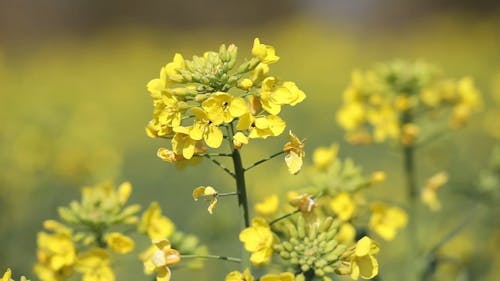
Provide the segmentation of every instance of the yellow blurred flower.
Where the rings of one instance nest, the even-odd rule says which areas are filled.
[[[244,248],[251,253],[250,261],[255,265],[260,265],[267,264],[270,260],[273,253],[273,246],[278,240],[275,234],[271,231],[270,227],[264,219],[260,218],[253,218],[251,226],[243,230],[239,235],[240,241],[244,243]]]
[[[386,173],[382,171],[377,171],[371,174],[371,180],[373,184],[377,184],[381,183],[385,181],[387,176],[386,177]]]
[[[276,274],[267,274],[261,277],[259,281],[293,281],[295,280],[295,276],[293,273],[289,272],[282,272],[284,273]]]
[[[336,112],[336,119],[340,126],[349,132],[358,129],[365,120],[366,117],[365,110],[362,104],[358,102],[354,102],[346,104]]]
[[[401,131],[401,140],[402,144],[406,146],[410,146],[413,145],[420,132],[420,128],[415,124],[411,123],[407,123],[402,126]]]
[[[248,268],[242,273],[238,271],[233,271],[226,275],[225,280],[226,281],[254,281],[255,279],[251,274],[249,269]]]
[[[372,214],[370,218],[370,222],[369,227],[384,239],[387,240],[393,240],[396,235],[398,230],[405,227],[408,221],[408,217],[405,211],[401,208],[388,206],[384,203],[376,202],[378,203],[373,203],[370,207]]]
[[[145,257],[147,258],[144,262],[145,274],[151,274],[155,272],[157,273],[156,281],[169,281],[171,277],[171,272],[169,266],[177,263],[181,260],[179,252],[176,250],[171,248],[171,243],[167,240],[164,239],[154,242],[155,250],[151,252],[151,256]]]
[[[333,144],[329,147],[319,147],[314,150],[313,155],[313,159],[314,167],[319,170],[322,171],[326,170],[335,160],[337,156],[339,147],[338,148],[338,144]]]
[[[255,38],[254,41],[252,50],[252,54],[253,56],[258,58],[262,63],[267,64],[271,64],[276,62],[280,59],[279,58],[275,53],[275,49],[271,46],[269,45],[261,44],[259,38]]]
[[[303,164],[303,160],[305,156],[304,145],[304,140],[299,139],[289,130],[289,141],[284,145],[283,149],[287,154],[285,157],[285,161],[287,165],[289,173],[293,175],[297,174],[300,171]]]
[[[72,266],[76,261],[76,249],[71,237],[69,233],[58,233],[50,234],[43,232],[39,232],[37,238],[38,252],[37,250],[38,263],[45,265],[52,271],[57,271],[61,270],[65,267]]]
[[[133,250],[135,245],[134,240],[133,240],[129,237],[122,234],[118,232],[113,232],[106,235],[106,243],[109,248],[114,251],[121,254],[125,254]]]
[[[109,255],[106,251],[100,248],[94,248],[78,256],[78,261],[75,266],[75,269],[79,272],[83,274],[82,281],[115,281],[115,276],[110,266]]]
[[[278,209],[279,205],[279,199],[277,195],[276,194],[272,194],[272,195],[267,196],[260,202],[256,204],[255,205],[255,209],[258,214],[262,216],[269,216],[275,214]]]
[[[350,194],[345,192],[341,192],[336,195],[331,200],[329,205],[333,212],[337,215],[340,220],[346,221],[350,220],[354,214],[356,210],[356,204]]]
[[[352,224],[348,223],[343,223],[339,228],[338,232],[335,238],[338,242],[342,244],[347,245],[351,244],[354,240],[356,235],[356,231],[354,226]]]
[[[448,179],[448,174],[445,172],[439,172],[428,179],[422,190],[421,195],[421,201],[426,205],[433,211],[439,211],[441,208],[441,204],[437,196],[437,193],[441,187],[447,183]]]
[[[138,231],[146,234],[152,239],[164,239],[169,237],[175,230],[175,226],[170,219],[162,215],[162,211],[160,206],[159,206],[158,202],[152,202],[147,210],[143,214],[140,222],[138,226]]]
[[[192,195],[193,199],[196,201],[202,196],[206,198],[209,202],[208,212],[213,215],[213,210],[215,207],[217,203],[218,199],[217,200],[218,194],[218,193],[213,187],[209,186],[199,186],[193,190]]]
[[[253,83],[251,79],[245,78],[241,80],[240,80],[238,84],[241,89],[246,90],[247,90],[253,86]]]

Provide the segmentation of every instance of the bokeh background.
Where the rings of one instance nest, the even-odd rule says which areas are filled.
[[[36,280],[31,268],[36,256],[36,234],[42,227],[42,220],[57,217],[57,208],[79,197],[80,187],[106,181],[116,182],[130,181],[135,189],[130,201],[146,205],[153,200],[159,201],[164,211],[182,230],[196,234],[216,254],[239,256],[237,236],[239,225],[235,202],[225,201],[211,217],[203,205],[192,203],[191,194],[193,187],[209,184],[231,191],[231,181],[209,162],[180,172],[155,157],[156,149],[165,143],[146,137],[143,128],[152,115],[151,100],[145,89],[146,82],[158,76],[160,68],[179,51],[187,57],[217,48],[222,43],[236,43],[241,57],[249,57],[254,36],[274,46],[282,60],[272,68],[275,74],[298,84],[308,95],[306,102],[286,111],[284,115],[291,129],[308,140],[306,150],[309,156],[315,146],[337,142],[341,144],[340,156],[352,158],[368,172],[386,170],[389,178],[377,195],[393,201],[401,201],[404,195],[400,156],[391,145],[354,147],[344,142],[343,133],[335,122],[334,115],[353,69],[373,67],[376,63],[396,59],[422,59],[436,64],[451,77],[473,76],[486,101],[482,112],[474,117],[467,128],[450,134],[422,151],[418,164],[419,182],[441,170],[450,171],[451,183],[441,194],[444,208],[437,216],[422,210],[429,218],[422,227],[426,231],[422,240],[434,243],[476,205],[482,205],[482,210],[453,243],[452,250],[465,260],[472,280],[495,280],[499,273],[499,243],[498,200],[476,196],[478,174],[488,167],[493,146],[500,141],[500,7],[499,1],[422,1],[374,0],[356,1],[300,0],[251,1],[215,0],[165,1],[29,0],[0,0],[0,270],[9,267]],[[282,162],[276,161],[255,169],[248,176],[252,203],[270,191],[282,192],[300,186],[305,175],[289,176]],[[384,281],[402,277],[404,273],[393,266],[404,251],[404,239],[399,238],[391,244],[382,243],[381,264]],[[235,265],[210,261],[202,272],[174,271],[175,280],[218,280]],[[119,280],[147,280],[142,274],[142,265],[133,257],[114,263]],[[250,163],[279,149],[284,140],[254,142],[246,148],[245,162]],[[450,272],[443,277],[455,280]],[[146,245],[139,243],[137,252]]]

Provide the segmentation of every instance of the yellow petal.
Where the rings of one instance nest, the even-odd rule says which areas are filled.
[[[220,128],[216,126],[209,126],[207,131],[204,136],[204,139],[207,145],[212,148],[219,148],[223,140],[223,134]]]
[[[0,280],[1,281],[10,281],[10,280],[12,273],[10,268],[8,268],[6,272],[5,272],[3,276]]]
[[[290,151],[288,155],[285,156],[285,161],[288,168],[289,173],[293,175],[297,174],[301,169],[303,162],[302,157],[301,157],[293,151]]]
[[[243,115],[249,111],[249,107],[245,99],[241,98],[234,98],[231,102],[229,109],[230,114],[234,117],[239,117]]]

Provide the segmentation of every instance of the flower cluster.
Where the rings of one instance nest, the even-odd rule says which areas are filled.
[[[33,268],[40,281],[55,281],[72,279],[75,274],[80,274],[83,280],[90,281],[114,281],[116,277],[111,265],[114,254],[123,255],[131,253],[135,247],[135,242],[131,237],[123,233],[134,230],[138,233],[146,235],[148,239],[156,241],[155,246],[165,253],[171,251],[166,251],[166,238],[170,238],[174,247],[187,254],[207,252],[204,246],[200,246],[196,237],[175,231],[175,227],[168,217],[163,215],[158,203],[154,202],[149,207],[142,215],[141,220],[136,214],[141,210],[138,204],[126,205],[132,190],[131,183],[125,182],[117,188],[108,183],[82,188],[82,200],[73,202],[67,207],[61,207],[58,211],[63,222],[48,220],[44,222],[45,231],[39,232],[37,239],[37,262]],[[159,280],[167,280],[171,273],[166,266],[174,263],[170,262],[161,265],[157,262],[156,272]],[[154,251],[148,250],[140,256],[145,262],[145,272],[152,273],[146,262],[152,257],[148,255],[148,251],[152,253],[155,261],[159,260],[158,254]]]
[[[383,65],[374,70],[363,71],[353,71],[350,84],[343,93],[343,103],[336,116],[337,121],[343,129],[347,131],[348,140],[354,143],[384,142],[388,139],[396,140],[405,145],[411,145],[421,132],[415,123],[414,116],[418,114],[426,114],[431,118],[440,118],[449,111],[449,124],[455,128],[465,125],[472,114],[480,108],[482,103],[479,92],[475,87],[473,81],[470,77],[465,77],[458,80],[443,78],[434,66],[421,62],[410,63],[399,61]]]
[[[171,62],[162,67],[159,77],[148,82],[147,88],[153,99],[153,117],[145,130],[150,137],[159,137],[171,140],[171,149],[159,148],[157,155],[166,162],[179,162],[192,159],[195,155],[202,155],[210,148],[214,149],[220,147],[224,138],[228,138],[236,148],[248,143],[250,139],[278,136],[284,131],[286,124],[278,115],[284,105],[293,106],[305,100],[305,95],[292,81],[282,81],[269,74],[269,65],[278,61],[273,47],[262,43],[256,38],[252,50],[252,58],[236,67],[237,49],[235,45],[221,46],[218,52],[206,52],[201,56],[194,56],[192,60],[185,60],[182,55],[176,54]]]

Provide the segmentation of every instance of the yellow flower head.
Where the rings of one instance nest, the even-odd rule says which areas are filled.
[[[333,144],[329,147],[319,147],[314,150],[313,155],[313,159],[314,167],[317,169],[321,171],[325,171],[335,160],[337,156],[339,147],[338,148],[338,144]]]
[[[249,269],[248,268],[242,273],[238,271],[233,271],[226,275],[225,280],[226,281],[254,281],[255,279],[251,274]]]
[[[218,193],[213,187],[209,186],[200,186],[196,188],[193,191],[192,195],[194,200],[196,201],[201,197],[205,197],[209,202],[208,212],[213,215],[213,210],[215,207],[217,203],[218,199],[217,200],[218,194]]]
[[[256,212],[260,215],[265,216],[269,216],[275,214],[278,209],[279,205],[279,199],[277,195],[276,194],[272,194],[272,195],[265,197],[263,201],[256,204],[255,207]]]
[[[223,123],[230,123],[233,119],[241,116],[249,111],[249,107],[247,103],[244,98],[238,97],[234,97],[227,93],[219,92],[213,94],[210,98],[206,99],[202,104],[202,108],[206,111],[208,119],[216,125],[219,125]]]
[[[37,238],[38,249],[37,254],[39,263],[47,266],[51,270],[55,272],[62,270],[66,267],[71,266],[76,262],[76,249],[70,234],[66,233],[58,233],[50,234],[43,232],[39,232]]]
[[[441,208],[441,204],[437,196],[437,193],[442,186],[446,184],[448,180],[448,176],[446,172],[440,172],[429,178],[427,182],[423,188],[421,195],[421,201],[429,207],[433,211],[439,211]]]
[[[109,255],[106,251],[100,248],[94,248],[78,256],[78,261],[75,267],[77,271],[83,274],[83,281],[115,281],[115,276],[110,266]]]
[[[356,210],[356,205],[350,194],[345,192],[342,192],[338,194],[330,201],[330,207],[333,211],[341,220],[346,221],[350,220],[355,212]]]
[[[271,231],[270,227],[264,219],[260,218],[256,218],[252,220],[252,225],[241,232],[239,236],[240,241],[244,243],[244,246],[246,250],[252,253],[250,259],[251,263],[255,265],[260,265],[267,264],[270,260],[273,253],[273,246],[278,240],[275,234]]]
[[[116,252],[121,254],[125,254],[133,250],[135,244],[133,240],[129,237],[122,234],[118,232],[112,232],[107,235],[106,236],[106,242],[110,249],[111,249]]]
[[[285,157],[285,161],[288,167],[289,173],[293,175],[297,174],[300,170],[303,164],[303,158],[305,157],[304,144],[305,140],[301,140],[296,137],[290,130],[289,132],[289,141],[284,146],[283,151],[287,153]]]
[[[192,112],[195,116],[195,120],[193,125],[189,129],[189,138],[194,141],[198,141],[203,139],[208,146],[212,148],[218,148],[221,144],[223,139],[223,135],[222,130],[218,127],[216,123],[212,122],[209,117],[208,113],[200,108],[196,107],[191,109]],[[188,159],[191,157],[186,157],[186,155],[183,156]],[[194,146],[193,151],[194,153]]]
[[[261,277],[260,280],[261,281],[294,281],[295,279],[295,277],[293,273],[289,272],[283,272],[285,273],[275,274],[267,274]]]
[[[372,204],[370,208],[372,212],[370,220],[370,228],[374,231],[384,239],[387,240],[393,240],[396,235],[398,230],[405,227],[408,221],[408,217],[405,211],[400,208],[388,206],[382,203],[378,202]]]
[[[233,145],[234,145],[236,149],[240,149],[244,144],[248,144],[249,140],[247,136],[241,132],[236,132],[234,136],[233,137]]]
[[[158,202],[152,202],[147,210],[143,214],[140,222],[138,226],[138,231],[146,234],[152,239],[164,239],[169,237],[173,233],[175,229],[174,225],[170,219],[162,215],[162,211],[160,206],[159,206]]]
[[[263,109],[272,115],[276,115],[280,113],[282,105],[289,105],[294,106],[304,100],[306,96],[293,82],[285,82],[281,84],[278,84],[278,80],[274,77],[268,77],[263,80],[261,89],[260,94],[260,99]]]
[[[169,266],[180,262],[180,255],[178,251],[171,248],[171,243],[167,240],[163,239],[163,240],[154,241],[155,250],[151,252],[151,254],[144,263],[145,272],[148,274],[157,273],[156,281],[169,281],[171,276],[171,272]]]
[[[271,46],[269,45],[261,44],[259,38],[255,38],[252,50],[252,54],[253,56],[258,58],[262,63],[267,64],[271,64],[276,62],[280,59],[279,58],[275,53],[275,49]]]

